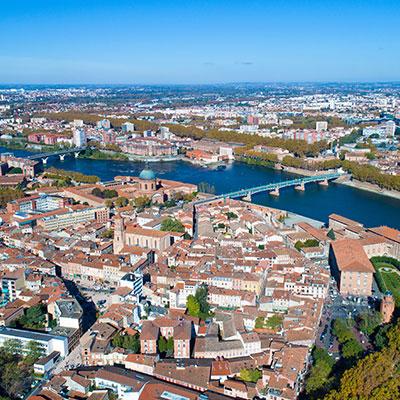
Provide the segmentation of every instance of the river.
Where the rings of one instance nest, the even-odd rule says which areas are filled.
[[[400,200],[365,191],[332,182],[326,187],[315,184],[307,184],[305,192],[296,191],[292,188],[282,189],[280,197],[274,197],[266,193],[257,194],[252,197],[254,203],[286,210],[318,220],[326,222],[329,214],[336,213],[361,222],[368,226],[387,225],[400,230]],[[213,170],[182,161],[173,161],[169,162],[158,162],[149,164],[159,178],[175,180],[197,184],[201,182],[207,182],[215,186],[217,193],[222,193],[283,180],[293,179],[299,176],[284,172],[278,171],[264,167],[237,162],[231,164],[224,170]],[[137,176],[144,167],[144,162],[94,160],[86,159],[76,159],[71,156],[66,156],[64,161],[60,161],[58,157],[49,158],[47,166],[82,172],[99,176],[102,181],[110,181],[117,175],[128,175]],[[25,156],[33,153],[20,150],[9,150],[0,146],[0,153],[8,151],[13,153],[17,156]]]

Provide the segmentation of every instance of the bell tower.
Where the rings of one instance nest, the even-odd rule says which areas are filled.
[[[114,237],[113,242],[113,248],[114,254],[119,254],[120,250],[121,251],[125,244],[125,229],[124,222],[123,218],[119,215],[117,215],[115,221]]]

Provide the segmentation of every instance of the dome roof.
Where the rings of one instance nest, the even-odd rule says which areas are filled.
[[[155,173],[150,169],[149,170],[146,166],[141,172],[139,176],[140,179],[145,180],[154,180],[156,177]]]

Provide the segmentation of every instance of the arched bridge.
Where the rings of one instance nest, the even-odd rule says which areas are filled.
[[[70,154],[74,154],[76,158],[78,157],[80,152],[86,150],[87,146],[81,146],[83,147],[78,147],[66,149],[63,149],[58,151],[42,153],[37,153],[27,157],[28,159],[35,160],[41,160],[45,164],[47,163],[47,159],[52,156],[59,156],[61,160],[64,160],[65,155]]]
[[[331,173],[304,177],[290,180],[275,182],[255,187],[240,190],[215,196],[195,202],[194,205],[198,205],[208,203],[216,200],[230,198],[243,198],[250,201],[253,194],[264,192],[268,192],[272,195],[278,196],[280,189],[293,186],[298,190],[305,190],[305,184],[315,182],[324,185],[328,185],[328,182],[341,176],[342,174],[338,172],[333,172]]]

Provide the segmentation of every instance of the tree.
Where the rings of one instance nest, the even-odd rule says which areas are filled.
[[[23,328],[38,329],[42,328],[45,326],[47,311],[46,306],[42,304],[38,304],[40,305],[33,306],[26,310],[25,315],[19,318],[18,322]]]
[[[197,300],[199,304],[200,308],[200,315],[198,315],[204,319],[205,319],[209,316],[210,310],[210,306],[208,302],[208,288],[205,286],[201,286],[196,290],[195,297]]]
[[[17,394],[22,394],[29,384],[30,379],[30,375],[27,369],[23,369],[19,366],[17,362],[12,362],[6,364],[2,371],[1,376],[1,386],[10,397],[13,397]]]
[[[265,327],[265,321],[264,317],[259,316],[259,317],[256,318],[255,323],[255,328],[257,329],[261,329]]]
[[[327,238],[328,236],[331,240],[335,240],[336,238],[335,234],[333,230],[334,229],[330,229],[327,234]]]
[[[113,201],[109,199],[105,200],[105,206],[108,208],[112,208],[113,206]]]
[[[241,369],[240,372],[240,379],[247,382],[256,382],[262,377],[262,373],[260,370],[256,369]]]
[[[139,334],[133,335],[124,335],[118,334],[112,339],[112,343],[114,347],[119,347],[128,350],[133,353],[139,353],[140,351],[140,338]]]
[[[161,353],[166,353],[167,349],[167,343],[166,339],[162,336],[160,336],[158,340],[158,351]]]
[[[326,350],[322,348],[314,347],[312,353],[313,363],[310,372],[306,381],[306,392],[308,395],[320,392],[322,388],[325,390],[329,388],[333,382],[334,378],[330,377],[333,367],[335,363]]]
[[[342,346],[342,354],[344,358],[357,358],[363,353],[363,349],[361,345],[356,339],[352,338],[344,343]]]
[[[189,315],[193,316],[198,317],[198,316],[200,312],[200,305],[198,301],[195,296],[191,295],[190,294],[187,298],[187,302],[186,305]]]
[[[139,209],[143,209],[150,206],[151,204],[151,200],[149,197],[145,196],[139,196],[134,199],[134,206]]]
[[[226,215],[228,219],[229,220],[233,219],[237,219],[238,217],[238,215],[233,212],[230,211],[226,213]]]
[[[172,336],[170,336],[167,341],[166,345],[167,351],[170,355],[171,354],[174,352],[174,340]]]
[[[23,345],[21,340],[17,339],[8,339],[4,341],[3,346],[4,351],[9,354],[13,355],[22,353]]]
[[[350,320],[342,319],[343,318],[339,318],[334,321],[333,326],[333,333],[338,339],[339,343],[343,344],[343,343],[354,338],[354,334],[351,330],[351,326],[354,322],[355,321],[350,322]]]
[[[367,312],[360,314],[358,319],[360,330],[365,334],[369,336],[371,335],[382,322],[382,316],[380,312],[370,311],[371,312]]]
[[[265,325],[266,327],[271,329],[276,330],[282,326],[283,318],[283,316],[281,315],[275,314],[267,319],[265,323]]]
[[[314,247],[318,247],[319,245],[319,241],[315,239],[307,239],[307,240],[303,242],[301,241],[297,241],[295,244],[295,248],[299,251],[302,249],[300,248]]]
[[[115,206],[118,207],[124,207],[128,205],[129,204],[129,200],[125,197],[118,197],[115,201]]]
[[[36,341],[30,340],[26,346],[26,349],[27,353],[25,358],[25,362],[29,365],[31,365],[35,362],[45,354],[45,349],[43,345]]]
[[[11,168],[8,172],[8,174],[22,174],[23,172],[21,168],[18,167],[15,167]]]
[[[114,236],[114,231],[112,229],[108,229],[104,231],[100,234],[101,238],[112,239]]]
[[[387,335],[388,331],[393,327],[389,324],[385,324],[387,325],[380,326],[377,331],[375,335],[374,341],[374,345],[377,350],[380,350],[387,346],[389,340]]]
[[[165,219],[162,221],[160,230],[163,231],[177,232],[181,232],[181,233],[185,232],[185,228],[182,223],[178,220],[174,218],[168,217],[170,218]]]

